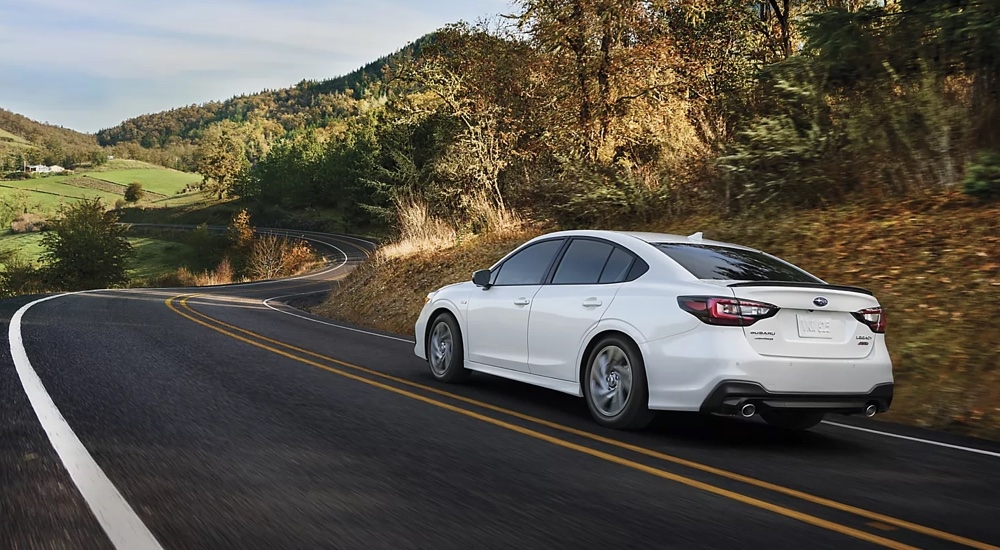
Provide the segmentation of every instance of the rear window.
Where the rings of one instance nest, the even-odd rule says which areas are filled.
[[[701,245],[682,243],[654,243],[655,246],[699,279],[755,281],[807,282],[814,283],[821,281],[798,268],[790,264],[759,252],[712,245]]]

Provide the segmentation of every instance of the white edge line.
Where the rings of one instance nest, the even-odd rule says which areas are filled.
[[[266,299],[262,301],[263,305],[272,310],[280,313],[320,324],[332,327],[401,342],[413,344],[413,340],[395,337],[327,322],[315,319],[280,309],[271,305],[268,301],[284,298],[326,292],[330,290],[322,290],[277,296]],[[332,244],[300,236],[292,238],[302,238],[316,242],[334,249],[341,253],[344,257],[343,261],[336,266],[319,272],[299,277],[291,278],[281,280],[294,280],[329,273],[343,267],[350,260],[345,251]],[[240,286],[242,287],[260,283],[248,283]],[[321,279],[316,282],[323,282]]]
[[[416,343],[412,340],[390,336],[369,331],[345,326],[319,320],[280,309],[273,306],[267,302],[279,298],[317,293],[319,292],[306,292],[306,293],[286,295],[269,298],[262,301],[263,305],[272,310],[277,312],[320,324],[340,329],[369,335],[385,339],[413,344]],[[329,292],[325,290],[320,292]]]
[[[962,446],[902,435],[839,423],[824,420],[823,423],[828,425],[890,437],[921,443],[958,450],[1000,458],[1000,453],[986,450]]]
[[[277,296],[266,299],[262,301],[263,305],[272,310],[280,313],[323,325],[378,337],[385,339],[403,342],[413,344],[413,340],[395,337],[327,322],[315,319],[280,309],[273,306],[268,302],[275,299],[314,294],[324,292],[329,292],[329,290],[322,290]],[[319,242],[337,250],[344,255],[344,260],[336,267],[326,271],[327,272],[338,269],[347,263],[348,257],[346,253],[341,249],[328,243]]]
[[[22,306],[10,320],[9,339],[12,357],[20,380],[31,405],[50,442],[79,491],[115,548],[121,550],[163,550],[159,543],[86,449],[54,403],[27,357],[21,333],[21,321],[26,311],[36,304],[60,297],[79,293],[65,293],[39,299]]]
[[[343,262],[333,267],[326,268],[320,271],[293,277],[279,279],[260,281],[238,284],[239,288],[268,284],[272,284],[290,281],[313,278],[321,275],[325,275],[337,270],[344,266],[349,261],[349,257],[345,251],[334,245],[319,240],[301,236],[294,236],[287,234],[282,234],[282,236],[301,239],[327,246],[339,252],[344,256]],[[200,287],[203,288],[213,288],[212,286]]]

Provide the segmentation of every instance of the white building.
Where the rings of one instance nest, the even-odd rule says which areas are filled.
[[[57,165],[48,166],[44,165],[28,165],[25,170],[30,173],[60,173],[65,172],[66,169],[64,167]]]

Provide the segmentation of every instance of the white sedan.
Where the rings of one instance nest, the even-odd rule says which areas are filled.
[[[475,272],[471,281],[449,285],[429,294],[415,326],[415,354],[428,362],[432,375],[441,382],[460,382],[476,371],[584,397],[594,419],[602,425],[624,429],[643,429],[658,410],[753,416],[784,429],[807,429],[819,423],[827,413],[872,415],[889,410],[893,395],[892,363],[885,343],[885,315],[877,299],[866,289],[829,284],[785,261],[755,249],[703,239],[700,233],[688,236],[651,233],[580,230],[549,233],[524,243],[490,268]]]

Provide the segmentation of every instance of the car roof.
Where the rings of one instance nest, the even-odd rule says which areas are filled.
[[[742,249],[753,250],[752,248],[738,244],[704,238],[702,232],[698,232],[691,235],[682,235],[665,233],[629,231],[595,230],[565,230],[546,234],[538,238],[562,236],[585,236],[607,238],[621,242],[621,237],[628,237],[640,240],[647,243],[681,243],[723,246]],[[615,240],[615,236],[620,237]]]

